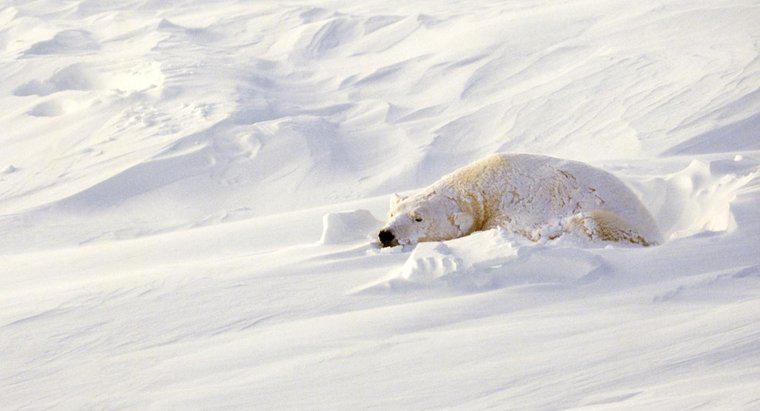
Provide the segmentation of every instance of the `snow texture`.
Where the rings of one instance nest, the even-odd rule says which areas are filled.
[[[760,7],[756,0],[674,1],[366,1],[6,0],[0,3],[0,374],[0,408],[7,409],[680,409],[757,409],[760,405],[760,252]],[[392,193],[413,194],[452,172],[492,153],[532,153],[579,161],[618,177],[650,212],[662,234],[661,244],[651,247],[591,241],[575,234],[531,242],[507,230],[491,229],[449,241],[385,248],[368,239],[385,217]]]

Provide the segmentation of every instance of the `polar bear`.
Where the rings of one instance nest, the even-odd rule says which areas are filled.
[[[522,154],[494,154],[450,173],[415,195],[404,197],[394,194],[391,200],[389,220],[377,235],[383,247],[430,241],[443,241],[468,235],[472,232],[494,228],[498,226],[534,241],[544,238],[553,239],[566,232],[574,232],[596,240],[627,242],[648,246],[662,241],[655,221],[633,192],[620,180],[607,172],[582,163],[542,155]]]

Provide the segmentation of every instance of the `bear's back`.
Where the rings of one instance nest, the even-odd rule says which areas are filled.
[[[495,167],[499,168],[498,172],[491,171],[490,180],[495,175],[504,180],[498,183],[487,182],[491,189],[497,189],[502,191],[511,208],[510,212],[523,214],[514,216],[528,226],[544,224],[551,220],[564,218],[580,212],[605,211],[613,213],[627,222],[646,238],[656,242],[660,242],[660,235],[654,220],[639,199],[620,179],[605,171],[581,162],[534,154],[494,154],[469,166],[481,170]]]

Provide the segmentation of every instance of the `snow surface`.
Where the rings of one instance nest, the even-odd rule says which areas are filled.
[[[760,6],[756,1],[456,1],[351,1],[4,0],[0,10],[0,408],[175,408],[336,409],[375,408],[660,409],[713,408],[756,409],[760,408]],[[365,233],[386,215],[389,194],[423,188],[456,168],[498,151],[538,153],[584,161],[620,176],[651,210],[667,241],[655,248],[588,243],[570,237],[534,245],[496,229],[442,244],[424,244],[413,250],[379,249]]]

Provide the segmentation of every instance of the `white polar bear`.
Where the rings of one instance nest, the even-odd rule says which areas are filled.
[[[661,237],[653,218],[636,196],[622,181],[607,172],[579,162],[539,155],[521,154],[494,154],[451,173],[417,194],[406,198],[394,194],[391,200],[389,220],[377,236],[383,246],[405,245],[423,241],[443,241],[468,235],[473,232],[500,226],[534,241],[544,238],[553,239],[566,232],[576,232],[596,240],[629,242],[646,246],[661,242]]]

